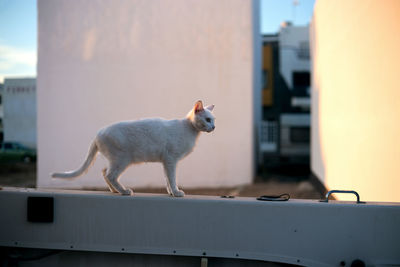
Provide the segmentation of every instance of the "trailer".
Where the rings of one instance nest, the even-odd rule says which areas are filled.
[[[183,198],[176,198],[160,194],[136,194],[132,196],[121,196],[109,192],[93,191],[13,188],[1,188],[0,193],[0,245],[2,266],[140,266],[287,266],[287,264],[299,266],[400,266],[400,203],[362,202],[357,195],[357,201],[342,201],[328,200],[329,194],[325,201],[281,198],[276,199],[262,198],[219,196],[198,196],[190,195]]]

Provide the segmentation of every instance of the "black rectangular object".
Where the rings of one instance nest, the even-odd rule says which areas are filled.
[[[310,72],[303,71],[305,72],[294,72],[292,73],[292,77],[293,87],[309,87],[310,85]]]
[[[290,127],[290,139],[291,143],[296,144],[300,143],[304,143],[305,144],[310,143],[310,127],[304,126],[306,127],[301,127],[295,126],[297,127]]]
[[[27,202],[27,218],[28,222],[47,223],[52,223],[54,220],[54,201],[53,197],[28,197]]]

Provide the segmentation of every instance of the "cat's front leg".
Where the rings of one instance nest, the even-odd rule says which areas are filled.
[[[185,195],[184,191],[180,190],[177,186],[176,181],[176,166],[177,162],[172,160],[167,160],[163,162],[165,173],[167,177],[168,181],[167,186],[167,191],[175,197],[182,197]],[[169,185],[171,192],[169,192],[168,187]]]
[[[169,182],[168,178],[166,176],[166,189],[169,195],[173,196],[172,190],[170,185]]]

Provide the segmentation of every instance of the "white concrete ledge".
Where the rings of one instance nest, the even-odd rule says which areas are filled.
[[[257,260],[279,262],[309,266],[338,266],[340,262],[350,263],[358,258],[368,265],[390,264],[400,264],[400,256],[398,242],[400,238],[400,203],[377,203],[355,204],[355,202],[337,202],[321,203],[316,200],[290,200],[286,202],[269,202],[259,201],[254,198],[241,198],[227,199],[210,196],[187,196],[183,198],[174,198],[166,195],[148,194],[137,194],[133,196],[121,196],[106,192],[87,191],[4,188],[0,191],[0,246],[53,249],[76,251],[107,252],[159,255],[227,258]],[[49,197],[54,203],[54,211],[53,222],[28,222],[27,217],[28,210],[27,203],[28,197]]]

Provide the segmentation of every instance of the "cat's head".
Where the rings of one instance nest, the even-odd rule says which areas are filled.
[[[189,111],[188,117],[192,124],[198,131],[211,132],[215,129],[215,118],[212,113],[214,106],[215,105],[211,105],[204,108],[201,100],[200,100],[195,103],[195,104],[190,113]]]

